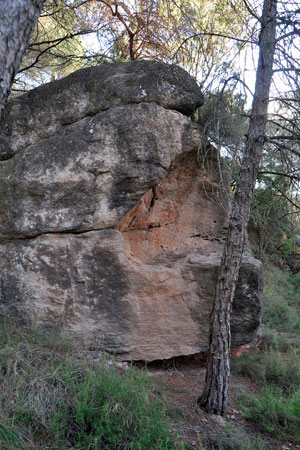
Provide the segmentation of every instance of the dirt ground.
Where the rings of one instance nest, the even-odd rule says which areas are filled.
[[[162,368],[153,367],[148,368],[150,374],[156,381],[158,385],[158,394],[164,397],[170,410],[173,423],[173,431],[178,434],[179,441],[183,441],[195,450],[218,449],[217,442],[222,441],[225,449],[236,449],[240,448],[236,441],[245,439],[252,443],[260,437],[267,449],[274,450],[293,450],[300,449],[300,446],[283,440],[277,441],[254,425],[246,421],[241,414],[238,398],[241,392],[256,392],[254,387],[250,382],[232,376],[229,399],[225,421],[218,416],[209,416],[201,409],[196,406],[197,398],[202,391],[205,378],[205,368],[201,367],[182,366],[176,367],[174,363],[174,367]]]

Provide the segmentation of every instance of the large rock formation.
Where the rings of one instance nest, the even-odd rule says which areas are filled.
[[[180,68],[150,61],[139,61],[81,70],[62,80],[41,87],[10,102],[7,109],[0,141],[0,258],[1,269],[0,304],[2,312],[26,323],[55,328],[75,337],[75,342],[89,348],[101,348],[114,353],[126,360],[154,360],[206,351],[208,346],[209,317],[228,220],[229,194],[219,188],[220,176],[226,181],[226,168],[213,148],[203,147],[197,126],[187,116],[202,103],[202,94],[194,81]],[[248,249],[245,253],[233,307],[232,328],[233,345],[238,346],[250,342],[254,336],[260,320],[261,266]]]
[[[50,83],[33,90],[9,103],[2,124],[2,133],[0,145],[0,159],[7,159],[19,150],[44,138],[50,137],[59,129],[76,122],[85,117],[92,117],[101,111],[105,111],[118,106],[153,102],[165,108],[175,110],[187,115],[192,114],[198,106],[203,105],[203,96],[193,79],[182,69],[175,65],[167,66],[161,63],[152,61],[137,61],[129,63],[107,64],[96,67],[80,70],[61,80],[54,83]]]

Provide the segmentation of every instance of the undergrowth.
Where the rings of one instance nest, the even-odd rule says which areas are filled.
[[[265,272],[265,286],[264,291],[263,314],[262,323],[269,328],[279,331],[284,331],[290,333],[300,334],[300,318],[292,308],[298,305],[300,309],[300,274],[294,275],[275,266],[270,266]]]
[[[200,450],[265,450],[267,449],[265,445],[260,438],[256,438],[248,436],[243,430],[239,429],[227,422],[225,427],[222,432],[218,432],[215,436],[210,438],[208,442],[204,443]]]
[[[245,417],[261,425],[265,431],[272,433],[280,437],[293,440],[296,442],[300,442],[300,390],[296,391],[292,394],[288,396],[283,395],[283,392],[279,389],[268,387],[266,386],[263,390],[261,396],[255,396],[251,395],[244,399],[243,413]]]
[[[267,269],[266,276],[263,321],[263,332],[261,349],[255,349],[243,355],[232,362],[232,370],[235,375],[247,377],[256,385],[258,394],[244,394],[240,396],[240,400],[244,416],[265,431],[277,437],[291,440],[295,442],[300,442],[300,365],[299,346],[300,322],[297,310],[300,305],[300,282],[299,276],[292,275],[275,267]]]
[[[291,350],[285,353],[271,347],[268,351],[252,350],[232,362],[232,371],[237,375],[246,376],[261,387],[268,385],[280,388],[284,394],[289,394],[300,388],[300,358],[294,350]]]
[[[254,350],[234,361],[232,365],[232,370],[236,375],[245,376],[251,379],[261,391],[259,395],[248,394],[240,396],[240,401],[242,405],[242,412],[245,417],[255,423],[260,425],[262,429],[279,437],[283,437],[291,439],[297,442],[300,442],[300,357],[292,350],[285,354],[273,348],[265,351]]]
[[[77,358],[68,344],[55,335],[30,332],[2,320],[0,324],[0,450],[44,450],[48,449],[63,450],[72,449],[89,450],[167,450],[192,448],[177,441],[172,432],[172,414],[165,406],[152,379],[144,372],[131,369],[121,374],[114,366],[108,365],[105,360],[101,363],[85,362]],[[300,306],[300,279],[274,267],[269,267],[266,278],[261,346],[232,361],[233,375],[249,378],[255,387],[254,394],[240,395],[241,410],[245,418],[254,423],[256,427],[279,438],[284,438],[294,442],[300,442],[300,365],[299,338],[300,332],[298,311]],[[249,437],[244,431],[227,425],[225,431],[203,444],[203,449],[230,450],[262,450],[266,448],[264,443],[258,438]]]
[[[146,373],[138,372],[132,368],[122,374],[115,368],[105,363],[91,364],[79,363],[66,345],[60,345],[59,338],[46,337],[36,333],[30,333],[20,329],[7,322],[1,322],[0,327],[0,449],[7,450],[53,449],[60,450],[72,449],[131,450],[161,450],[185,448],[183,444],[176,443],[170,431],[171,425],[167,411],[161,399],[155,396],[155,387],[151,379]]]

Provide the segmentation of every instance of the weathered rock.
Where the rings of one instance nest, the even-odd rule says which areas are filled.
[[[115,230],[101,230],[78,234],[53,233],[0,245],[0,260],[3,267],[1,305],[7,313],[31,324],[55,327],[76,337],[76,341],[89,348],[103,348],[127,360],[135,359],[154,360],[195,353],[208,349],[209,318],[227,223],[227,212],[214,200],[218,177],[216,167],[209,174],[200,169],[195,152],[191,151],[179,156],[164,179],[157,186],[146,193],[134,208],[123,217]],[[260,315],[261,264],[248,253],[244,257],[233,309],[232,328],[233,345],[240,345],[251,341],[255,335]]]
[[[0,162],[0,240],[19,237],[34,236],[47,232],[62,231],[83,231],[106,228],[115,226],[124,214],[133,207],[144,193],[163,178],[174,157],[186,149],[193,137],[189,119],[175,111],[167,110],[155,104],[145,104],[120,106],[98,114],[92,118],[86,118],[61,130],[52,137],[44,140],[21,151],[9,160]]]
[[[60,83],[59,98],[68,103],[61,106],[61,110],[73,115],[75,99],[70,100],[70,91],[79,89],[79,98],[84,98],[90,109],[81,108],[73,123],[62,127],[62,117],[55,119],[50,113],[48,125],[41,118],[40,140],[32,145],[24,145],[38,139],[38,129],[26,131],[23,137],[16,124],[15,132],[22,142],[14,156],[0,163],[0,261],[1,266],[0,307],[2,312],[29,324],[55,328],[74,337],[74,342],[88,349],[103,349],[116,354],[123,360],[154,360],[206,351],[208,347],[209,318],[228,220],[229,198],[227,186],[228,171],[215,150],[206,147],[203,155],[199,154],[201,139],[197,126],[179,112],[164,108],[183,103],[180,82],[164,105],[159,91],[152,100],[163,104],[149,103],[131,93],[131,101],[124,94],[112,95],[109,108],[90,117],[83,117],[96,109],[90,104],[94,88],[99,100],[107,85],[112,86],[108,75],[103,74],[103,86],[90,80],[80,90],[76,83],[82,77],[75,74]],[[233,307],[232,328],[233,345],[246,344],[253,339],[260,319],[261,265],[247,250],[244,256]],[[120,70],[123,87],[132,86],[135,76],[147,79],[146,68],[147,64],[151,75],[159,84],[161,66],[150,62],[106,66],[110,76]],[[44,112],[41,97],[36,97],[36,118]],[[50,95],[50,111],[54,111],[54,99]],[[221,169],[224,190],[220,189]],[[50,129],[53,136],[45,138]],[[43,93],[52,92],[48,86]]]
[[[145,311],[141,311],[140,335],[153,336],[152,344],[148,347],[148,339],[143,342],[143,352],[148,354],[150,359],[165,359],[175,355],[190,354],[208,350],[209,320],[228,221],[228,210],[223,209],[227,197],[219,191],[219,178],[218,167],[220,163],[213,154],[207,152],[208,164],[201,168],[195,152],[188,152],[178,157],[165,178],[151,191],[145,194],[136,207],[123,218],[117,227],[123,234],[126,256],[130,267],[139,273],[139,289],[133,297],[138,299],[140,305],[150,303]],[[236,346],[251,342],[255,336],[260,319],[262,286],[262,264],[254,258],[249,250],[243,256],[242,266],[233,305],[232,326],[232,344]],[[227,175],[224,166],[222,175]],[[172,354],[169,349],[177,349]],[[140,359],[144,359],[141,352]]]
[[[127,63],[106,64],[86,69],[82,69],[61,80],[46,84],[10,101],[1,127],[2,131],[0,135],[0,160],[8,159],[19,150],[42,139],[53,135],[59,129],[76,122],[84,117],[93,116],[100,112],[116,106],[146,102],[154,102],[168,109],[176,110],[187,115],[191,115],[197,107],[203,104],[203,96],[195,81],[184,70],[177,66],[154,61],[136,61]]]
[[[22,240],[1,246],[1,264],[4,268],[1,278],[1,305],[8,314],[27,324],[55,328],[75,334],[75,340],[82,338],[90,347],[107,349],[112,352],[122,353],[127,351],[127,336],[130,325],[130,304],[124,299],[129,289],[129,284],[122,238],[119,232],[112,230],[102,230],[80,234],[46,234],[33,239]]]

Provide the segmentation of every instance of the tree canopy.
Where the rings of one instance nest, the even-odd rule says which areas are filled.
[[[232,3],[224,0],[212,2],[208,0],[201,2],[194,0],[136,0],[132,1],[106,0],[48,0],[34,32],[16,80],[15,89],[27,89],[40,83],[62,77],[81,67],[106,62],[142,59],[153,59],[180,64],[198,79],[203,88],[209,90],[211,85],[224,78],[225,74],[232,73],[237,68],[236,56],[247,43],[252,40],[252,30],[249,25],[249,16],[243,0],[237,0]]]

